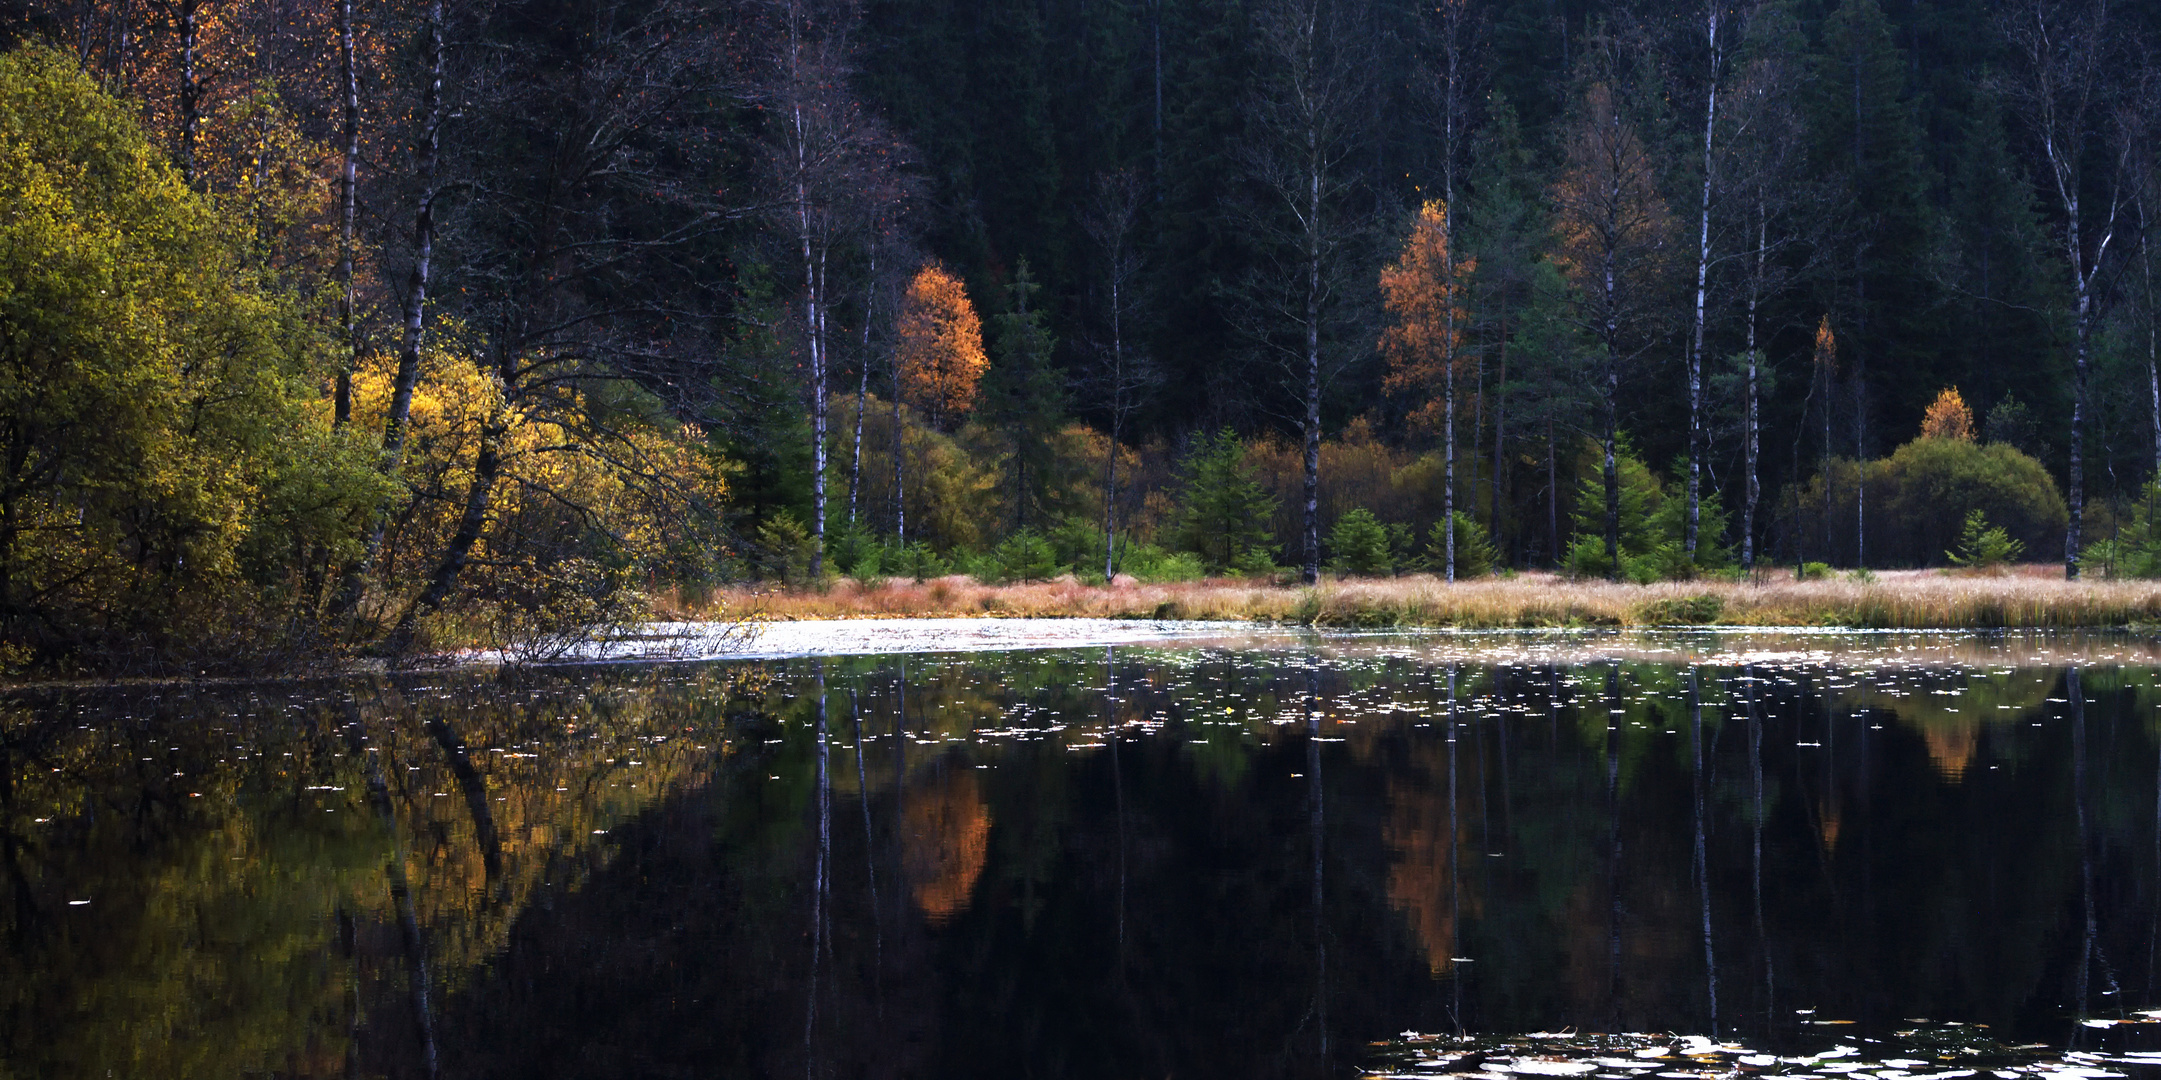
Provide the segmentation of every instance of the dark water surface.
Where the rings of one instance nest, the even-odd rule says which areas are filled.
[[[2161,922],[2161,680],[2143,642],[2070,647],[2055,639],[1854,639],[1750,650],[1679,639],[1660,651],[1551,654],[1366,637],[1258,649],[1134,648],[426,675],[317,684],[49,691],[0,701],[0,1077],[481,1076],[1337,1077],[1398,1062],[1397,1033],[1683,1032],[1742,1043],[1767,1056],[1708,1070],[1801,1072],[1779,1056],[1949,1029],[1974,1042],[2127,1054],[2150,1025],[2093,1026],[2161,1004],[2156,948]]]

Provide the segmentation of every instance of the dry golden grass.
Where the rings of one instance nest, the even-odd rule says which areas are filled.
[[[870,587],[843,578],[824,589],[783,591],[740,589],[715,593],[714,604],[671,612],[689,618],[718,611],[778,620],[925,617],[1083,617],[1245,621],[1352,627],[1441,626],[1480,628],[1702,624],[1907,629],[2028,627],[2045,628],[2106,627],[2161,623],[2161,581],[2062,580],[2058,569],[2032,567],[1992,576],[1894,570],[1861,582],[1845,577],[1799,583],[1786,574],[1767,575],[1754,582],[1708,581],[1641,585],[1572,580],[1540,572],[1448,584],[1430,576],[1327,580],[1312,588],[1220,579],[1189,583],[1088,586],[1070,580],[989,586],[961,576],[918,582],[898,578]]]

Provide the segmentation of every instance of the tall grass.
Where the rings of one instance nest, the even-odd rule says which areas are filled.
[[[1780,576],[1753,582],[1673,582],[1637,586],[1535,574],[1448,584],[1431,576],[1329,580],[1310,588],[1221,579],[1184,583],[1089,586],[1068,580],[989,586],[960,575],[917,582],[899,578],[868,585],[843,579],[825,588],[783,591],[723,590],[710,598],[732,616],[795,619],[927,617],[1073,617],[1245,621],[1343,627],[1537,628],[1698,624],[1916,629],[2117,627],[2161,623],[2161,581],[2067,581],[2031,572],[1994,576],[1958,576],[1929,572],[1887,572],[1869,580],[1836,579],[1799,582]],[[695,618],[710,609],[703,604],[680,607],[673,614]]]

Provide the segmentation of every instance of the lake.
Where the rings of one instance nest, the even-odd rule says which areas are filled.
[[[17,691],[0,713],[0,1077],[908,1077],[1298,1077],[1437,1074],[1906,1076],[2135,1075],[2161,1059],[2161,984],[2161,653],[2135,636],[1644,634],[1640,635],[1292,635],[1116,647],[421,673],[327,681]]]

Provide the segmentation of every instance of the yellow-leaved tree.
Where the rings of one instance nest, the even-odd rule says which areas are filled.
[[[1394,321],[1384,332],[1381,345],[1389,360],[1388,386],[1396,391],[1431,396],[1414,414],[1414,419],[1429,425],[1437,420],[1442,430],[1445,461],[1443,524],[1446,548],[1445,576],[1454,581],[1455,374],[1468,313],[1463,304],[1465,280],[1475,269],[1475,260],[1456,258],[1452,249],[1447,205],[1437,199],[1424,202],[1397,260],[1383,269],[1379,280],[1385,306]]]
[[[1973,442],[1975,438],[1972,412],[1956,388],[1952,387],[1943,389],[1925,412],[1921,432],[1921,438],[1937,438]]]
[[[934,263],[918,270],[908,286],[899,318],[895,360],[897,377],[905,401],[922,409],[940,431],[972,407],[980,380],[987,366],[979,318],[960,279]]]

